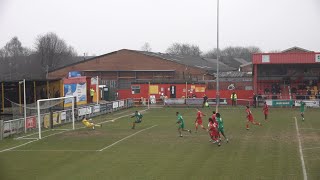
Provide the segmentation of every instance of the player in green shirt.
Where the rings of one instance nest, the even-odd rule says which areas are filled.
[[[221,134],[222,134],[227,142],[228,144],[228,139],[225,134],[224,132],[224,128],[223,121],[221,117],[220,113],[216,113],[216,120],[218,124],[218,126],[219,140],[221,141],[220,133]],[[218,143],[220,144],[220,142]]]
[[[184,120],[182,116],[179,112],[176,112],[177,120],[176,124],[179,124],[178,131],[180,135],[180,137],[184,137],[182,135],[182,131],[189,131],[187,132],[191,133],[191,130],[185,129],[184,130],[185,123],[184,125]]]
[[[305,102],[301,101],[300,104],[300,113],[303,121],[304,121],[304,117],[305,105],[306,105]]]
[[[136,111],[135,110],[135,114],[132,116],[131,117],[131,118],[136,117],[136,120],[133,122],[132,129],[135,129],[135,124],[137,123],[141,123],[142,122],[142,118],[143,116],[140,112]]]

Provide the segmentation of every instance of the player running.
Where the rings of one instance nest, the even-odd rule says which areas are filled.
[[[133,121],[132,129],[135,129],[135,124],[137,123],[141,123],[142,122],[142,118],[143,116],[140,112],[136,111],[135,110],[135,114],[132,116],[131,117],[131,118],[136,117],[136,119],[137,120]]]
[[[208,126],[208,130],[210,138],[210,142],[211,141],[214,143],[218,142],[218,124],[211,118],[209,118],[208,121],[209,121]],[[220,144],[219,142],[218,146]]]
[[[302,121],[304,121],[304,117],[305,105],[306,105],[305,102],[301,101],[300,104],[300,112],[302,119]]]
[[[203,126],[202,117],[207,115],[205,115],[205,114],[201,112],[199,108],[197,108],[197,116],[195,122],[195,130],[197,131],[195,131],[197,134],[198,126],[200,125],[202,129],[206,130],[207,129]]]
[[[96,129],[95,128],[95,126],[100,127],[102,127],[101,123],[100,125],[95,124],[91,122],[88,121],[92,119],[87,120],[84,116],[82,120],[83,125],[87,127],[88,128]]]
[[[221,117],[220,113],[216,113],[216,120],[218,124],[218,129],[219,143],[218,145],[220,146],[221,139],[220,134],[222,134],[227,142],[228,144],[228,139],[225,134],[224,132],[224,128],[223,121]]]
[[[182,135],[182,131],[189,131],[187,132],[191,133],[191,130],[185,129],[184,128],[184,120],[182,116],[179,112],[176,112],[177,120],[176,124],[179,124],[178,131],[180,135],[180,137],[184,137]]]
[[[263,112],[265,117],[265,121],[269,120],[268,119],[269,109],[269,107],[265,101],[264,103]]]
[[[255,121],[253,117],[252,113],[249,107],[250,106],[246,106],[247,119],[246,128],[248,131],[249,129],[249,122],[253,123],[252,124],[261,126],[261,123]]]

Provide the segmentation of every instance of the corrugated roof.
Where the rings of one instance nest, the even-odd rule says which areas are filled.
[[[194,67],[206,70],[212,72],[210,71],[214,71],[215,72],[217,68],[217,64],[215,59],[204,58],[200,57],[188,56],[175,55],[164,53],[160,53],[141,51],[134,51],[140,53],[141,53],[146,55],[160,58],[166,60],[175,62],[181,64],[185,64],[185,65]],[[219,70],[222,71],[230,71],[237,70],[236,68],[230,67],[225,64],[221,62],[219,62]]]

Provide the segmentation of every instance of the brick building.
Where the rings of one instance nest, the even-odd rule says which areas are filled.
[[[69,72],[74,71],[80,71],[82,76],[99,76],[101,86],[102,84],[116,91],[122,89],[131,89],[131,84],[139,82],[143,83],[148,82],[170,83],[177,82],[197,82],[205,80],[214,80],[214,72],[216,72],[216,62],[215,60],[198,57],[181,56],[159,53],[122,49],[118,51],[113,52],[92,58],[57,69],[49,73],[49,79],[59,79],[67,77]],[[220,71],[230,71],[237,70],[222,63],[219,63]]]

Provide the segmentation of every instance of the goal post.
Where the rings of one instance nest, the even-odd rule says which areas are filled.
[[[48,119],[49,123],[50,123],[50,127],[53,127],[51,126],[53,122],[51,122],[49,121],[52,121],[52,108],[56,106],[58,106],[62,104],[69,103],[71,104],[71,117],[70,117],[72,120],[72,127],[70,130],[72,129],[73,131],[75,128],[75,115],[74,117],[75,110],[74,112],[75,106],[75,98],[72,96],[68,96],[64,97],[54,98],[47,99],[43,99],[37,100],[37,109],[38,131],[39,137],[37,138],[41,139],[42,137],[42,127],[45,127],[45,122],[44,120],[42,121],[45,117],[45,115],[40,111],[45,109],[48,110],[49,108],[50,112],[48,116],[51,117]],[[60,118],[59,115],[58,118]],[[43,107],[42,105],[43,103]],[[43,118],[42,117],[43,114]],[[42,124],[43,121],[43,125]]]

